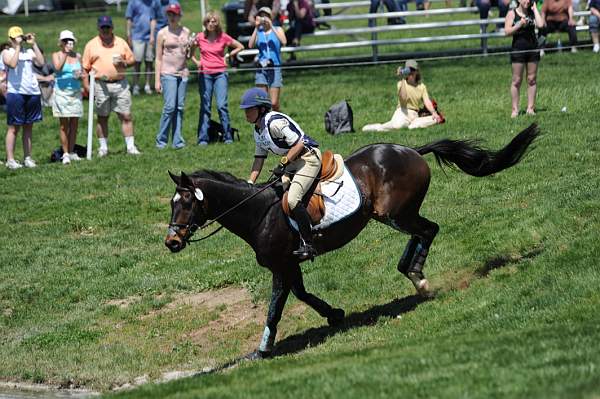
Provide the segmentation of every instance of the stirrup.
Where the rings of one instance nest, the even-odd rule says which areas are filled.
[[[299,249],[292,251],[293,255],[297,256],[301,260],[312,259],[317,255],[316,251],[313,246],[306,244],[302,245],[298,248]]]

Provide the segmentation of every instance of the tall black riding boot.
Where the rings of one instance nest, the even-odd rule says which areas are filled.
[[[300,260],[313,259],[317,254],[313,246],[313,241],[310,218],[306,208],[302,204],[298,204],[291,212],[294,219],[297,223],[302,241],[299,248],[293,252]]]

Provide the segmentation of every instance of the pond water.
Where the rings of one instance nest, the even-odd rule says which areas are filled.
[[[0,399],[61,399],[65,398],[74,399],[78,399],[95,397],[97,394],[91,392],[71,391],[55,391],[51,390],[45,391],[20,390],[14,389],[9,389],[4,387],[0,387]]]

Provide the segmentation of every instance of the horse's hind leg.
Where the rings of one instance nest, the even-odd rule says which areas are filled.
[[[301,271],[299,265],[296,265],[292,271],[293,275],[291,282],[291,289],[293,294],[300,300],[304,302],[316,311],[320,316],[327,318],[328,324],[331,326],[335,326],[341,324],[345,316],[345,312],[341,309],[337,308],[333,308],[326,302],[312,294],[307,292],[304,285]]]
[[[439,230],[439,226],[435,223],[418,215],[411,221],[407,223],[405,220],[400,228],[409,233],[411,237],[398,264],[398,270],[409,278],[417,290],[421,295],[428,295],[428,282],[423,273],[423,268],[432,242]]]

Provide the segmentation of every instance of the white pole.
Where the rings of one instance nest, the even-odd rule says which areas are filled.
[[[87,151],[86,158],[91,161],[92,158],[92,149],[94,121],[94,114],[93,110],[94,106],[95,79],[95,72],[92,70],[90,74],[89,106],[88,117],[88,126],[87,147]]]
[[[200,0],[201,19],[202,20],[203,20],[206,14],[206,9],[205,2],[204,0]]]
[[[24,2],[24,6],[25,16],[29,16],[29,7],[28,0],[25,0]]]

